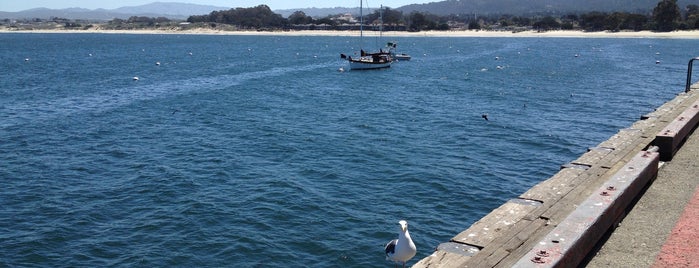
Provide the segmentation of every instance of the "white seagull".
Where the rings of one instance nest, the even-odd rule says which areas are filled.
[[[399,221],[400,226],[400,230],[398,238],[391,241],[386,244],[385,249],[386,259],[398,263],[402,263],[402,266],[405,267],[407,261],[414,257],[416,253],[416,247],[409,234],[408,229],[408,223],[404,219]]]

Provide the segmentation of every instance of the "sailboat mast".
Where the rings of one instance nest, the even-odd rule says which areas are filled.
[[[360,49],[364,48],[363,47],[363,0],[360,0]]]
[[[380,5],[380,37],[382,37],[383,29],[383,5]]]

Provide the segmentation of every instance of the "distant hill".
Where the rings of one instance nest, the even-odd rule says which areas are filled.
[[[97,9],[93,10],[80,8],[56,9],[40,8],[31,9],[17,12],[0,12],[0,19],[28,19],[37,18],[48,19],[52,17],[57,17],[69,19],[98,20],[111,20],[115,18],[126,19],[132,16],[161,17],[166,17],[172,19],[186,19],[192,15],[197,15],[208,14],[216,10],[227,10],[231,7],[222,7],[203,5],[168,2],[154,2],[154,3],[138,6],[131,6],[114,9]]]
[[[594,11],[610,12],[621,11],[639,13],[649,13],[661,0],[526,0],[448,0],[423,4],[415,4],[399,7],[391,7],[392,9],[402,11],[405,15],[415,11],[423,13],[428,13],[442,16],[456,14],[474,14],[478,15],[497,14],[525,15],[530,14],[552,13],[556,14],[579,13]],[[97,9],[93,10],[80,8],[57,9],[39,8],[16,12],[0,12],[0,19],[28,19],[37,18],[48,19],[52,17],[57,17],[69,19],[98,20],[107,21],[115,18],[126,19],[132,16],[161,17],[184,20],[193,15],[203,15],[219,10],[227,10],[232,7],[225,7],[169,2],[154,2],[154,3],[138,6],[130,6],[113,9]],[[356,16],[359,12],[359,7],[338,7],[334,8],[303,8],[295,9],[273,10],[285,18],[297,11],[303,11],[306,15],[317,18],[333,15],[349,13]],[[699,0],[679,0],[678,5],[683,8],[690,4],[699,5]],[[371,14],[377,7],[372,6],[373,9],[365,9],[364,14]]]
[[[438,15],[465,14],[509,14],[516,15],[550,13],[581,13],[594,11],[609,12],[626,12],[643,13],[652,11],[657,5],[660,0],[587,0],[583,1],[577,0],[530,0],[526,1],[518,0],[446,0],[448,1],[434,2],[423,4],[414,4],[396,8],[404,13],[410,13],[414,11]],[[699,5],[699,0],[679,0],[678,5],[683,8],[690,4],[694,4]]]
[[[391,7],[392,9],[402,11],[405,15],[414,12],[428,13],[442,16],[464,14],[503,14],[520,15],[550,13],[564,14],[569,13],[584,13],[593,11],[608,12],[650,13],[661,0],[537,0],[448,0],[421,4],[413,4],[400,7]],[[357,16],[360,8],[335,7],[337,8],[306,8],[277,10],[273,11],[286,17],[297,11],[303,11],[306,15],[317,18],[332,15],[350,13]],[[691,4],[699,5],[699,0],[679,0],[678,4],[682,9]],[[371,13],[379,6],[372,6],[373,9],[364,9],[365,14]]]
[[[227,10],[231,7],[223,7],[204,5],[182,3],[168,2],[156,2],[139,6],[131,6],[118,8],[113,10],[118,13],[129,14],[136,14],[140,13],[153,14],[163,14],[169,16],[177,16],[186,18],[192,15],[198,15],[207,14],[217,10]]]

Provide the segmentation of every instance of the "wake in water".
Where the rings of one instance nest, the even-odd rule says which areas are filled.
[[[73,96],[55,99],[33,100],[8,104],[3,107],[6,113],[15,116],[2,120],[0,127],[4,128],[37,120],[51,120],[80,113],[99,113],[130,105],[139,102],[195,93],[204,93],[219,90],[233,89],[234,87],[244,85],[247,81],[262,79],[271,79],[288,75],[302,75],[307,72],[314,72],[327,69],[333,65],[332,61],[323,63],[309,64],[301,66],[277,67],[259,71],[246,72],[230,75],[221,75],[206,77],[197,77],[180,80],[167,80],[163,82],[153,81],[144,76],[136,79],[128,86],[104,90],[79,96]],[[111,78],[111,81],[117,81],[117,78]]]

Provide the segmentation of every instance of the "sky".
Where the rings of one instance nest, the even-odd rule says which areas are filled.
[[[136,6],[156,2],[177,2],[217,6],[234,8],[237,7],[253,7],[262,4],[267,4],[272,10],[317,7],[321,8],[336,7],[359,7],[359,1],[355,0],[0,0],[0,11],[15,12],[35,8],[44,7],[54,9],[72,8],[75,7],[91,9],[103,8],[106,9],[112,9],[127,6]],[[364,5],[374,8],[381,5],[393,8],[411,4],[419,4],[431,2],[438,2],[441,0],[365,0]]]

